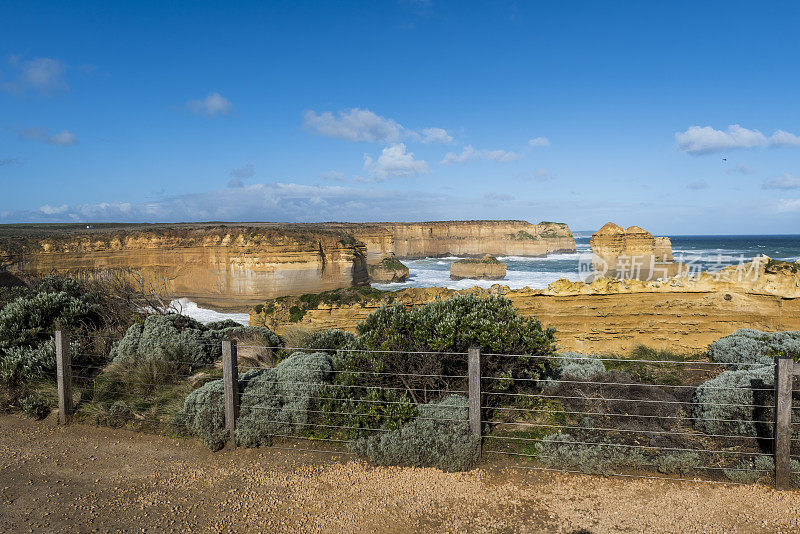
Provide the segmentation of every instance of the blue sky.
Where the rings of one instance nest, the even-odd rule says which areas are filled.
[[[447,2],[421,1],[330,3],[0,2],[0,222],[265,220],[270,221],[492,219],[554,220],[568,222],[573,229],[596,229],[609,219],[625,226],[636,224],[660,234],[711,233],[800,233],[800,5],[793,2]]]

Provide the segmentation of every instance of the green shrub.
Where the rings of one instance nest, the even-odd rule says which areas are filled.
[[[796,487],[800,488],[800,460],[790,460],[790,470],[792,474],[792,478],[793,482]]]
[[[34,393],[24,398],[20,403],[22,411],[31,418],[39,420],[44,419],[49,414],[51,409],[49,401],[38,393]]]
[[[321,331],[307,333],[301,339],[300,343],[302,349],[315,351],[322,350],[334,353],[340,349],[355,345],[357,340],[355,335],[349,332],[333,329],[329,329]]]
[[[414,404],[404,395],[392,390],[376,388],[345,388],[332,385],[320,388],[319,397],[314,404],[315,411],[322,412],[313,418],[325,426],[340,427],[323,433],[347,439],[354,439],[369,436],[376,429],[396,430],[416,416],[417,410]],[[315,434],[323,434],[319,430],[315,430]]]
[[[612,474],[619,469],[630,468],[641,468],[648,464],[647,459],[641,450],[633,447],[617,446],[609,441],[604,443],[599,441],[592,442],[597,444],[591,444],[577,443],[583,440],[566,433],[554,433],[543,438],[536,446],[537,452],[537,459],[549,467],[569,469],[576,469],[589,474]]]
[[[331,361],[327,354],[319,352],[312,354],[296,352],[271,369],[254,370],[244,374],[238,382],[241,396],[240,413],[236,430],[236,442],[243,446],[254,447],[271,444],[270,435],[290,435],[299,434],[308,429],[310,407],[319,388],[330,381]],[[215,380],[204,385],[188,395],[184,402],[184,408],[176,418],[176,423],[190,433],[201,437],[208,448],[216,451],[223,446],[227,437],[224,428],[223,387],[221,380]]]
[[[419,416],[410,423],[394,431],[379,433],[355,441],[349,444],[349,448],[355,453],[365,456],[370,462],[381,465],[404,465],[422,467],[434,467],[448,471],[465,470],[477,461],[479,438],[470,432],[468,421],[468,400],[462,396],[451,395],[436,403],[431,403],[419,406]]]
[[[720,339],[709,346],[709,355],[713,361],[736,364],[750,364],[754,363],[773,364],[773,354],[780,353],[791,355],[796,361],[800,356],[800,331],[791,331],[770,333],[749,329],[740,329],[733,333]]]
[[[56,354],[54,341],[48,341],[34,348],[28,347],[16,347],[0,350],[0,381],[10,387],[17,387],[23,384],[46,378],[54,378],[56,373]]]
[[[62,291],[55,293],[39,293],[32,296],[20,297],[0,309],[0,350],[12,347],[33,347],[50,338],[57,327],[72,330],[99,325],[100,318],[97,308]]]

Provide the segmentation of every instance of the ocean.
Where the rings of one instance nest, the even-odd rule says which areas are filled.
[[[450,263],[461,258],[455,256],[409,260],[401,260],[410,268],[410,278],[403,283],[373,284],[376,288],[384,290],[398,290],[410,287],[443,287],[455,289],[463,289],[476,286],[489,287],[494,284],[506,285],[514,289],[528,287],[541,290],[560,278],[576,281],[581,280],[580,265],[590,257],[589,235],[576,234],[576,253],[554,254],[540,258],[509,256],[498,256],[499,260],[507,264],[506,279],[497,281],[471,280],[454,281],[449,278]],[[670,236],[675,261],[687,262],[693,270],[716,270],[750,260],[754,257],[764,254],[774,259],[793,261],[800,259],[800,235],[780,235],[710,236]],[[205,323],[225,319],[232,319],[242,324],[247,324],[249,316],[243,313],[224,313],[201,307],[187,299],[180,299],[174,303],[180,306],[183,313]]]

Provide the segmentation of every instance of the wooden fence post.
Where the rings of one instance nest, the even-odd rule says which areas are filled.
[[[471,433],[481,438],[481,380],[480,349],[477,347],[471,347],[468,351],[468,384],[469,406],[469,424]],[[479,456],[481,453],[481,445],[479,441],[478,450]]]
[[[57,378],[58,398],[59,420],[60,424],[66,424],[70,422],[72,417],[72,378],[70,348],[69,333],[62,330],[56,330],[55,335]]]
[[[225,426],[229,436],[226,448],[235,448],[235,431],[236,421],[239,414],[240,394],[238,384],[238,375],[237,352],[236,341],[224,340],[222,344],[223,360],[222,358],[223,368],[224,402],[225,420]]]
[[[791,358],[784,356],[775,356],[775,399],[774,452],[775,474],[775,485],[777,490],[789,490],[792,484],[791,478],[790,461],[792,402],[792,383],[794,367],[794,363]]]

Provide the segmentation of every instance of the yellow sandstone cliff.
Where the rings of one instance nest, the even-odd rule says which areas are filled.
[[[459,291],[442,288],[410,288],[395,292],[380,292],[370,288],[350,290],[350,294],[321,295],[309,305],[295,298],[276,299],[251,310],[250,325],[266,325],[280,332],[288,328],[319,329],[334,328],[352,330],[368,315],[384,304],[402,302],[408,306],[417,306],[438,299],[445,299],[459,293],[471,293],[481,297],[500,295],[509,299],[521,314],[536,317],[548,326],[555,326],[559,349],[602,353],[627,351],[639,344],[686,352],[702,351],[710,343],[740,328],[753,328],[767,331],[800,330],[800,265],[761,258],[741,268],[731,267],[723,274],[703,273],[695,279],[686,276],[661,282],[648,282],[633,280],[600,279],[589,284],[559,280],[544,290],[521,289],[513,291],[506,286],[495,285],[488,289],[477,287]]]
[[[651,280],[674,276],[680,273],[683,267],[680,263],[674,262],[669,237],[655,237],[641,227],[631,226],[625,229],[609,221],[599,230],[591,236],[590,243],[592,251],[592,265],[595,272],[602,276],[625,279]]]

